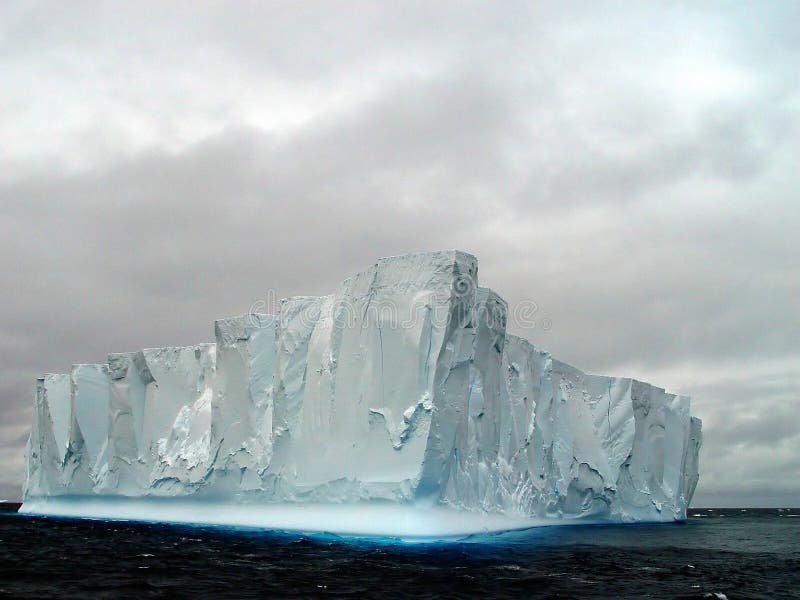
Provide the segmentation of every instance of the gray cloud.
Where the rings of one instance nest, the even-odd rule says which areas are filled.
[[[528,4],[407,5],[392,11],[368,3],[344,8],[322,3],[311,8],[270,5],[252,7],[174,6],[155,19],[137,6],[105,11],[89,5],[4,7],[0,43],[6,73],[0,88],[11,109],[0,112],[0,263],[4,281],[0,333],[0,496],[19,485],[34,376],[102,358],[109,352],[211,339],[213,318],[242,312],[273,288],[281,295],[328,292],[344,277],[384,255],[457,246],[480,256],[481,279],[515,302],[535,300],[537,328],[515,331],[588,371],[633,375],[693,396],[707,433],[698,502],[797,504],[800,493],[800,428],[791,417],[800,409],[798,370],[800,255],[796,168],[799,90],[791,73],[800,49],[778,4],[758,8],[757,15],[682,7],[543,8]]]

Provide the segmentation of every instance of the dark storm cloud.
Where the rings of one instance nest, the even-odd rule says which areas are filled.
[[[29,420],[33,378],[42,371],[64,371],[73,362],[99,361],[112,351],[210,340],[213,318],[244,312],[273,288],[280,295],[330,292],[339,280],[384,255],[457,246],[480,256],[482,282],[505,294],[511,305],[532,299],[538,306],[533,329],[514,328],[560,357],[590,371],[638,376],[692,395],[707,432],[699,500],[769,498],[779,504],[800,494],[799,429],[792,417],[800,407],[798,383],[800,207],[796,201],[797,86],[786,79],[799,48],[774,4],[756,16],[775,36],[767,40],[750,15],[670,7],[590,11],[510,3],[502,10],[464,3],[432,9],[411,3],[390,12],[371,3],[347,11],[324,2],[314,7],[170,7],[156,19],[139,9],[52,5],[46,10],[10,9],[0,41],[11,78],[0,84],[17,108],[0,116],[0,258],[4,282],[0,335],[0,459],[0,496],[22,479],[21,449]]]

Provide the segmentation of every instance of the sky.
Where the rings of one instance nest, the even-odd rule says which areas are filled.
[[[512,306],[536,307],[531,320],[513,331],[588,372],[636,377],[693,397],[693,411],[705,424],[696,506],[799,506],[800,502],[800,40],[798,2],[333,2],[10,2],[0,4],[0,498],[19,498],[35,378],[42,372],[66,372],[72,363],[103,362],[108,352],[213,341],[213,319],[243,313],[265,297],[328,293],[344,278],[384,256],[453,247],[478,256],[480,282],[499,291]]]

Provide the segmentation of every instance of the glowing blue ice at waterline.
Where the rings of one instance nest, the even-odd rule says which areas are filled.
[[[506,332],[507,305],[494,291],[478,287],[476,258],[462,252],[448,251],[380,259],[373,267],[344,281],[336,293],[321,297],[294,297],[282,301],[277,315],[251,314],[215,322],[216,343],[109,355],[107,365],[77,365],[69,375],[46,375],[38,381],[32,430],[26,454],[25,513],[188,522],[366,535],[445,536],[549,524],[561,520],[656,521],[683,520],[697,482],[701,423],[690,415],[689,399],[631,379],[587,375]]]
[[[476,534],[488,534],[539,527],[600,522],[589,519],[543,519],[513,518],[497,513],[462,512],[439,506],[418,507],[387,503],[335,504],[235,504],[172,498],[66,497],[43,498],[27,501],[20,512],[28,515],[109,520],[126,520],[146,522],[253,528],[275,531],[306,533],[324,532],[342,537],[390,539],[411,542],[454,541],[463,540]]]

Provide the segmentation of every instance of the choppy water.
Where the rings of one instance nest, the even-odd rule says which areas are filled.
[[[402,544],[346,541],[333,537],[307,537],[279,533],[110,522],[32,518],[10,513],[0,514],[0,595],[16,598],[69,597],[312,597],[424,597],[675,598],[800,598],[800,509],[779,510],[771,509],[694,509],[687,524],[618,526],[572,526],[544,528],[453,544]]]

